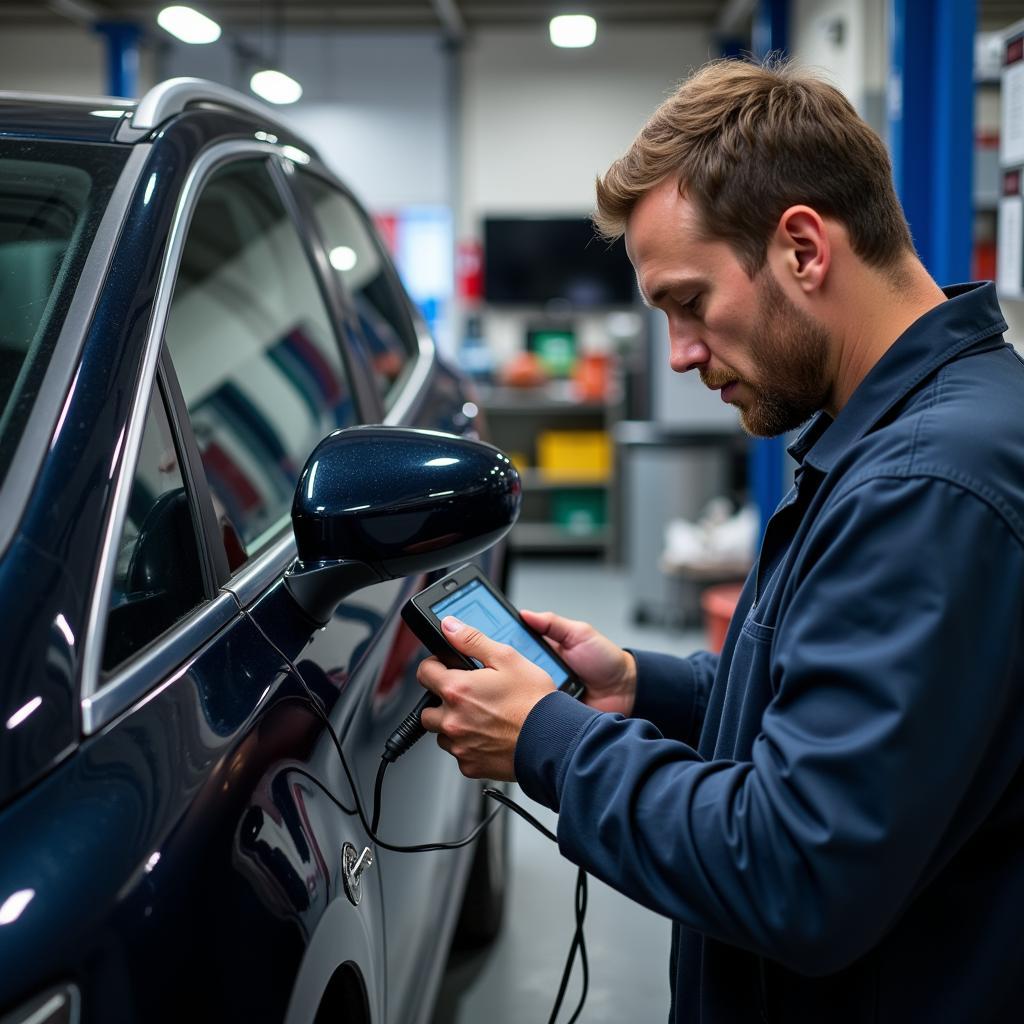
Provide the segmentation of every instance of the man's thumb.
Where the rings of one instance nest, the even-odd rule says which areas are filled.
[[[456,650],[474,657],[485,664],[491,663],[493,654],[500,645],[479,631],[469,626],[454,616],[448,615],[441,620],[442,629],[447,640]]]

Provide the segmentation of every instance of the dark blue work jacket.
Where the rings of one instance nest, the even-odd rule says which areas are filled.
[[[638,654],[638,693],[633,718],[595,712],[559,692],[544,698],[529,715],[516,748],[517,778],[526,793],[560,812],[558,839],[565,856],[645,906],[673,919],[673,1022],[969,1022],[1024,1020],[1024,366],[1002,337],[1005,327],[991,285],[949,289],[948,300],[913,324],[870,371],[835,420],[821,413],[789,449],[799,465],[795,485],[773,517],[719,657]]]

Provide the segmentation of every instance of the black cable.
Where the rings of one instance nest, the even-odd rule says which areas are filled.
[[[382,807],[381,800],[382,787],[385,773],[389,763],[388,759],[382,758],[376,777],[375,781],[373,797],[373,806],[371,822],[371,829],[375,834],[379,824],[380,816]]]
[[[368,821],[355,781],[344,754],[340,740],[321,701],[311,690],[295,664],[268,635],[244,607],[242,613],[284,661],[305,692],[311,706],[322,720],[332,740],[355,801],[355,812],[371,840],[380,847],[389,851],[410,853],[457,849],[472,843],[505,807],[513,811],[553,842],[557,842],[557,837],[529,812],[498,790],[484,787],[483,793],[501,805],[484,818],[468,835],[457,841],[402,846],[384,841],[376,833],[380,815],[382,786],[389,760],[383,757],[375,778],[372,821]],[[576,927],[549,1024],[554,1024],[562,1003],[577,953],[580,957],[582,973],[582,988],[579,1003],[568,1024],[574,1024],[583,1008],[589,988],[589,968],[583,929],[587,905],[587,873],[580,867],[577,877],[574,903]],[[352,810],[346,807],[320,779],[304,769],[294,765],[289,769],[308,779],[345,813],[352,814]]]
[[[502,810],[498,807],[485,818],[466,836],[455,842],[439,842],[405,846],[389,843],[379,837],[368,819],[353,775],[345,757],[341,743],[320,700],[311,690],[295,664],[268,635],[250,613],[243,608],[242,613],[284,661],[305,692],[311,705],[323,722],[332,740],[355,801],[355,811],[369,838],[381,848],[394,852],[418,853],[461,848],[474,841]],[[307,778],[316,785],[340,808],[348,813],[352,813],[330,790],[325,784],[310,773],[296,766],[291,766],[291,770]],[[378,769],[378,779],[383,777]]]
[[[582,868],[578,869],[574,901],[576,927],[552,1012],[548,1024],[554,1024],[563,1001],[577,953],[579,953],[582,973],[582,988],[579,1003],[568,1024],[575,1022],[582,1011],[589,988],[589,967],[583,930],[588,896],[586,871]],[[549,839],[557,844],[557,836],[545,827],[539,820],[500,791],[492,788],[484,788],[484,795],[497,801],[516,813]]]
[[[557,843],[557,836],[549,830],[535,817],[499,790],[484,787],[484,795],[497,801],[520,816],[551,841]]]

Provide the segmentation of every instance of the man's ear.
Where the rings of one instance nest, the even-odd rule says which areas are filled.
[[[821,287],[827,275],[832,256],[828,227],[821,216],[813,209],[804,205],[796,205],[786,209],[780,217],[772,243],[781,258],[782,268],[803,291],[810,292]]]

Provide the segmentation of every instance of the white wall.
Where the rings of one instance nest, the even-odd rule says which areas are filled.
[[[824,77],[843,92],[869,124],[884,137],[887,131],[885,101],[889,60],[887,37],[886,0],[792,0],[791,52],[803,64],[824,70]]]
[[[543,24],[534,29],[504,29],[478,32],[468,43],[463,55],[461,132],[463,142],[461,223],[464,233],[475,232],[480,217],[488,213],[588,213],[594,204],[594,178],[625,150],[648,116],[690,70],[713,56],[709,34],[704,29],[599,27],[596,44],[586,49],[569,50],[552,47]]]
[[[278,66],[301,82],[304,92],[298,104],[279,108],[281,117],[311,139],[327,163],[345,180],[371,209],[388,210],[410,204],[451,204],[452,138],[446,91],[446,67],[439,36],[431,33],[383,34],[357,32],[292,33],[285,35]],[[201,47],[173,45],[163,66],[167,76],[188,75],[210,78],[248,93],[249,68],[235,58],[225,44]],[[255,49],[259,49],[258,35],[244,40]]]
[[[0,90],[14,90],[70,96],[103,96],[108,94],[106,41],[90,28],[69,23],[58,28],[5,28],[0,34]],[[156,81],[156,63],[152,50],[144,47],[140,56],[139,91],[143,92]]]

